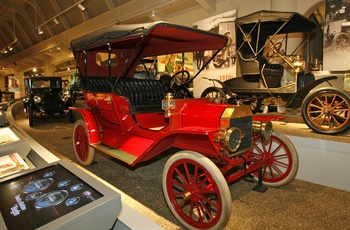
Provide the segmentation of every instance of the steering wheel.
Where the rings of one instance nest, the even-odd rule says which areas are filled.
[[[282,46],[282,43],[280,42],[276,42],[278,43],[274,43],[268,50],[266,55],[269,59],[270,58],[276,53],[280,53],[280,50]],[[271,52],[272,51],[274,52]]]
[[[185,70],[182,70],[177,72],[171,77],[171,81],[170,88],[172,88],[172,89],[177,86],[178,87],[189,82],[190,78],[190,74],[189,72]]]

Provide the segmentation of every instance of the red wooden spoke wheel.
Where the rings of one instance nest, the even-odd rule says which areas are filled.
[[[162,180],[163,184],[163,191],[167,203],[174,216],[188,229],[223,229],[226,225],[230,217],[231,209],[231,195],[225,178],[215,164],[206,157],[198,153],[190,151],[181,151],[169,158],[164,168]]]
[[[91,164],[94,160],[95,156],[95,149],[89,145],[88,136],[85,123],[83,120],[77,120],[74,127],[73,132],[73,146],[76,158],[81,165],[87,166]]]
[[[253,147],[251,151],[251,155],[255,160],[255,162],[264,162],[262,170],[262,180],[263,184],[272,187],[279,187],[287,184],[293,180],[297,172],[298,168],[298,155],[296,150],[294,146],[290,140],[284,135],[280,133],[274,131],[269,141],[265,141],[260,138],[256,139],[254,143]],[[257,181],[258,179],[258,171],[256,171],[252,174]]]

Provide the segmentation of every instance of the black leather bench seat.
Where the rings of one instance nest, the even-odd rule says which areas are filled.
[[[161,80],[139,79],[128,77],[121,77],[115,86],[117,78],[99,77],[82,77],[81,82],[81,86],[83,90],[90,92],[110,93],[111,92],[115,93],[118,96],[123,96],[127,98],[129,102],[130,108],[133,113],[138,113],[153,112],[162,111],[161,104],[162,101],[169,90],[169,86],[167,82]]]

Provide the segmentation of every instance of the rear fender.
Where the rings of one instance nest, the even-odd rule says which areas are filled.
[[[89,140],[90,145],[91,144],[98,143],[100,142],[99,131],[99,127],[97,123],[94,115],[90,109],[85,108],[69,107],[70,110],[76,111],[80,113],[81,114],[84,121],[85,122]]]
[[[318,79],[307,84],[298,91],[288,100],[286,104],[286,108],[300,108],[302,104],[304,99],[308,94],[311,90],[312,90],[318,85],[322,83],[331,80],[339,79],[338,78],[337,76],[330,76],[324,78]],[[329,82],[330,86],[332,85]]]

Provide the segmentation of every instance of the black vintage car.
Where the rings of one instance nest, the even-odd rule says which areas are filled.
[[[29,122],[30,127],[34,127],[34,122],[36,118],[44,118],[65,117],[67,114],[71,123],[75,122],[75,111],[67,109],[75,104],[75,100],[66,96],[63,92],[62,87],[62,77],[30,77],[25,79],[25,83],[26,95],[24,99],[24,106]]]

